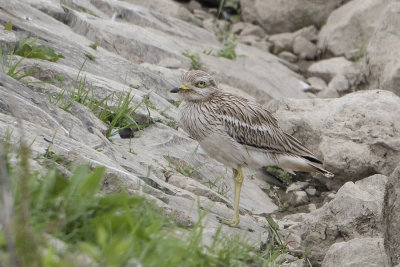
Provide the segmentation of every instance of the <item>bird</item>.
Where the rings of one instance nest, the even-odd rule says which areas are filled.
[[[222,223],[235,227],[240,223],[239,212],[240,195],[244,176],[241,168],[257,168],[269,166],[276,166],[289,172],[295,171],[320,173],[331,179],[333,174],[322,167],[322,162],[309,150],[296,139],[282,130],[273,114],[261,105],[242,97],[221,90],[213,76],[201,70],[191,70],[183,73],[180,80],[181,85],[169,91],[175,94],[182,101],[178,110],[179,123],[183,130],[199,143],[202,149],[211,157],[228,167],[232,168],[234,184],[234,200],[233,204],[234,214],[232,219],[221,219]]]

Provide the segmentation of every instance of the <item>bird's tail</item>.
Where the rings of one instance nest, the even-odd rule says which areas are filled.
[[[323,174],[326,178],[330,178],[329,179],[334,177],[334,174],[328,171],[314,163],[310,162],[307,162],[308,165],[312,167],[315,171],[316,172]]]
[[[299,156],[295,156],[283,155],[285,156],[280,156],[278,159],[278,167],[279,167],[288,171],[289,172],[295,171],[310,172],[315,172],[323,174],[325,177],[329,178],[333,178],[334,176],[335,175],[321,167],[319,163],[313,162],[305,158]]]

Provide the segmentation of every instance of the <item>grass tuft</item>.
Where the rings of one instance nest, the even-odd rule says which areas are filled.
[[[88,46],[94,50],[97,50],[97,48],[99,44],[100,43],[96,42],[91,44]]]
[[[14,50],[14,54],[18,55],[24,58],[36,58],[53,62],[57,62],[60,58],[66,58],[61,54],[56,54],[54,50],[48,46],[38,45],[35,44],[39,37],[33,38],[29,36],[19,41],[18,45],[15,51]]]
[[[6,31],[12,31],[13,25],[11,21],[8,21],[5,26],[4,29]]]
[[[201,68],[202,66],[202,64],[200,60],[200,56],[197,54],[191,53],[191,51],[190,50],[186,50],[181,54],[186,57],[187,57],[191,60],[192,68],[193,70],[197,70]]]
[[[14,201],[10,202],[15,213],[9,213],[13,228],[8,226],[3,219],[0,231],[0,259],[7,266],[82,266],[81,259],[85,259],[86,265],[93,266],[242,266],[250,265],[265,266],[279,255],[276,244],[278,238],[274,235],[265,248],[270,250],[258,251],[249,245],[247,238],[236,235],[229,237],[222,233],[222,226],[218,229],[210,246],[203,245],[203,233],[206,228],[204,221],[206,213],[198,205],[199,219],[191,228],[180,228],[176,222],[153,203],[138,195],[131,195],[121,188],[120,193],[104,194],[101,190],[105,167],[97,167],[92,169],[88,166],[80,166],[73,170],[71,177],[65,177],[53,168],[42,174],[30,172],[29,165],[30,152],[28,146],[20,145],[20,162],[11,164],[9,158],[12,148],[7,137],[0,146],[0,173],[0,181],[6,181],[9,186],[7,192]],[[285,247],[279,246],[279,252],[285,252]],[[0,198],[0,205],[4,207],[4,198]]]

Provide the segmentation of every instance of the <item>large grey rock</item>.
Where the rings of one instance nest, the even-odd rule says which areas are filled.
[[[274,34],[268,37],[268,39],[273,45],[273,53],[277,54],[282,51],[287,51],[291,52],[293,48],[293,44],[295,39],[300,36],[303,40],[303,38],[310,42],[315,42],[317,39],[317,29],[313,26],[308,26],[310,27],[306,27],[302,28],[295,32],[289,32]]]
[[[317,93],[322,91],[322,92],[327,89],[327,85],[325,81],[321,78],[311,76],[313,77],[308,78],[307,81],[310,85],[310,88],[306,88],[308,89],[306,90],[314,93]]]
[[[178,18],[185,21],[190,21],[194,19],[193,15],[183,6],[172,0],[153,0],[149,1],[135,0],[122,0],[124,1],[135,5],[139,5],[144,7],[149,10],[153,10],[155,11],[169,16]],[[91,2],[95,2],[97,1],[93,1]]]
[[[268,33],[272,33],[291,32],[306,26],[323,23],[331,12],[346,1],[340,0],[319,1],[305,0],[283,0],[279,1],[271,0],[241,0],[242,15],[245,22],[255,22],[262,26]]]
[[[384,251],[383,242],[383,238],[356,238],[349,241],[336,243],[331,246],[327,252],[321,266],[328,267],[335,267],[339,266],[344,267],[372,267],[389,266],[387,255]]]
[[[310,248],[310,252],[308,256],[313,263],[320,264],[329,248],[336,242],[347,241],[354,238],[371,237],[382,237],[382,211],[385,187],[388,178],[383,175],[374,175],[354,183],[350,182],[346,183],[337,193],[332,201],[328,202],[320,208],[313,211],[307,214],[296,214],[287,216],[279,223],[283,224],[285,229],[281,231],[284,236],[288,238],[287,243],[291,241],[294,248],[306,247]]]
[[[311,60],[315,58],[317,54],[317,47],[311,42],[305,38],[301,36],[297,36],[294,40],[293,45],[293,52],[298,55],[301,59],[306,59]]]
[[[352,85],[356,85],[362,80],[362,76],[360,68],[357,65],[343,57],[336,57],[322,60],[312,63],[307,70],[310,75],[316,76],[322,78],[328,83],[335,75],[340,74],[344,75],[349,81]]]
[[[400,135],[400,122],[397,117],[400,112],[400,98],[389,91],[372,90],[370,91],[361,91],[348,94],[340,98],[332,99],[295,100],[291,99],[270,102],[268,108],[275,114],[283,129],[297,138],[314,152],[324,163],[324,167],[335,174],[334,179],[319,179],[330,188],[338,189],[344,183],[350,180],[354,181],[375,173],[382,173],[388,176],[393,171],[400,159]]]
[[[391,264],[394,266],[400,264],[400,164],[390,176],[386,188],[384,206],[383,216],[385,244],[386,252],[390,259]]]
[[[276,99],[289,97],[304,98],[310,98],[303,90],[302,77],[290,70],[281,63],[280,59],[269,53],[260,53],[259,49],[240,44],[238,44],[236,50],[238,57],[235,62],[225,58],[204,55],[200,54],[201,61],[203,62],[203,68],[211,72],[216,72],[216,77],[219,82],[225,83],[231,86],[239,88],[256,99],[260,103],[264,104],[272,99]]]
[[[377,28],[367,46],[366,53],[366,58],[364,62],[364,71],[367,75],[370,88],[379,88],[392,91],[399,95],[400,95],[400,37],[398,29],[400,28],[400,16],[398,15],[400,11],[400,3],[397,1],[390,1],[390,3],[382,14]]]
[[[354,0],[338,8],[329,15],[327,22],[322,28],[318,36],[318,48],[324,51],[329,52],[336,56],[345,56],[349,59],[357,58],[362,56],[368,44],[369,40],[374,33],[379,23],[383,11],[389,1],[385,0]]]
[[[273,45],[273,53],[276,54],[282,51],[292,51],[293,43],[295,37],[293,33],[282,33],[278,34],[275,34],[268,37],[268,39]]]
[[[0,29],[0,45],[1,51],[12,51],[17,44],[17,39],[14,32],[12,31],[7,31],[3,29]]]

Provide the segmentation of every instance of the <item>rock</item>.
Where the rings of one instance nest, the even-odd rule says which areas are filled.
[[[280,60],[281,64],[285,65],[287,68],[294,72],[300,72],[300,69],[298,65],[296,64],[291,63],[285,60],[282,59]],[[304,89],[309,87],[309,85],[302,81],[300,81],[301,87],[301,88],[305,93]]]
[[[251,24],[252,23],[248,23],[240,21],[236,23],[234,23],[231,27],[231,33],[234,34],[239,35],[242,31],[247,25]]]
[[[348,80],[351,84],[356,85],[361,79],[361,73],[354,63],[349,61],[343,57],[335,57],[337,58],[332,58],[319,61],[312,64],[308,67],[308,71],[309,75],[316,76],[321,78],[328,82],[337,74],[343,74]]]
[[[240,35],[246,36],[247,35],[254,35],[260,38],[264,38],[266,35],[265,31],[260,27],[260,26],[248,23],[246,23],[244,28],[243,29],[240,33]]]
[[[203,3],[203,4],[217,7],[219,6],[221,1],[219,0],[199,0],[199,2]],[[233,0],[230,2],[239,3],[239,0]]]
[[[306,92],[308,92],[317,93],[322,91],[322,92],[326,90],[327,86],[326,82],[322,79],[318,77],[311,77],[307,79],[307,80],[310,85],[310,87],[306,89],[305,88]]]
[[[207,19],[214,18],[212,14],[209,13],[202,9],[197,9],[193,10],[193,15],[194,13],[195,18],[199,19],[201,21]]]
[[[390,266],[388,263],[388,259],[383,246],[383,238],[357,238],[344,242],[339,242],[332,245],[327,252],[321,266],[328,267],[334,267],[338,266],[345,267],[364,267],[366,266],[371,267]]]
[[[267,41],[259,41],[261,42],[257,42],[253,44],[253,46],[261,50],[262,51],[269,53],[270,53],[272,46],[273,46],[272,43],[271,43]]]
[[[299,181],[295,182],[289,185],[286,190],[286,193],[288,193],[292,191],[303,190],[308,187],[309,183],[308,182],[304,182]]]
[[[158,64],[159,66],[172,69],[177,69],[181,67],[182,63],[178,59],[174,58],[163,58],[165,59],[161,59],[161,60]]]
[[[9,51],[14,49],[18,42],[14,32],[5,30],[3,28],[1,29],[0,30],[0,45],[1,51]]]
[[[289,238],[286,242],[295,241],[300,239],[298,246],[311,248],[308,256],[313,264],[320,265],[329,248],[338,241],[347,241],[356,238],[363,238],[367,237],[378,238],[382,238],[382,211],[385,186],[388,179],[386,176],[377,174],[366,178],[355,183],[351,182],[346,183],[337,193],[333,200],[325,204],[320,208],[307,214],[298,214],[285,216],[281,223],[286,224],[286,229],[280,231],[285,236]]]
[[[394,266],[400,264],[400,214],[399,210],[400,202],[400,165],[398,165],[394,172],[390,176],[386,188],[384,203],[383,219],[385,244],[386,252],[389,257],[391,263],[389,266]]]
[[[281,52],[282,51],[292,51],[293,44],[294,38],[295,37],[293,33],[280,33],[282,34],[277,34],[269,36],[268,41],[269,41],[273,44],[273,48],[272,52],[275,54],[277,54]]]
[[[286,262],[279,264],[280,267],[300,267],[307,266],[306,264],[306,260],[304,259],[299,259],[289,262],[286,263]]]
[[[124,1],[130,3],[129,7],[130,6],[134,6],[131,4],[142,6],[149,10],[155,11],[160,13],[166,15],[184,20],[185,21],[189,21],[195,18],[193,16],[189,10],[184,7],[176,2],[172,0],[154,0],[150,1],[134,0],[126,0]]]
[[[298,58],[296,55],[290,52],[286,51],[283,51],[279,53],[278,56],[279,57],[289,62],[293,63],[297,62]]]
[[[337,90],[337,86],[336,88],[337,82],[334,81],[334,79],[332,79],[332,80],[329,84],[325,90],[318,93],[317,96],[320,98],[336,98],[340,97],[339,93]],[[340,75],[342,74],[339,74],[334,77]],[[334,83],[332,83],[333,80]]]
[[[341,96],[350,92],[350,86],[348,81],[346,77],[342,74],[338,74],[334,76],[334,77],[330,82],[328,86],[328,89],[336,91],[340,96]]]
[[[391,92],[380,90],[372,90],[368,91],[360,91],[348,94],[340,98],[326,100],[322,99],[302,100],[288,100],[270,101],[268,108],[277,118],[283,130],[293,135],[318,156],[324,163],[324,167],[336,175],[333,179],[317,178],[330,188],[338,189],[344,183],[350,180],[354,181],[375,173],[390,175],[400,160],[400,136],[396,133],[400,133],[400,122],[397,118],[397,114],[400,114],[400,98]]]
[[[315,196],[317,195],[317,191],[316,188],[313,187],[309,187],[305,189],[305,193],[306,192],[308,196]]]
[[[258,36],[252,35],[241,35],[238,37],[238,41],[246,45],[253,46],[260,41],[260,38]]]
[[[359,58],[363,55],[370,39],[374,33],[381,19],[383,10],[387,5],[389,1],[373,0],[354,0],[338,8],[329,15],[327,22],[322,28],[318,37],[318,48],[324,51],[331,53],[335,56],[345,56],[349,59]]]
[[[308,203],[309,201],[307,194],[303,191],[290,191],[286,196],[287,198],[286,203],[291,206],[295,207],[303,205]]]
[[[236,48],[237,59],[234,61],[221,57],[217,57],[200,53],[200,58],[204,68],[210,72],[219,70],[215,75],[217,80],[228,85],[239,88],[256,99],[259,103],[263,104],[273,99],[279,98],[285,95],[285,97],[310,98],[307,94],[303,92],[303,85],[300,76],[292,71],[282,64],[282,60],[268,53],[260,53],[260,49],[239,43]]]
[[[201,9],[202,7],[202,6],[198,1],[194,0],[190,0],[188,4],[187,3],[187,8],[192,12],[197,9]]]
[[[348,1],[338,0],[320,1],[298,0],[285,0],[281,1],[269,0],[241,0],[242,15],[244,21],[259,24],[268,33],[274,33],[291,32],[313,24],[318,25],[323,23],[331,12],[342,4]]]
[[[297,36],[294,40],[293,45],[293,52],[299,56],[300,57],[298,58],[311,60],[315,58],[317,53],[317,49],[315,45],[311,42],[305,38],[301,36]]]
[[[398,15],[400,11],[400,2],[391,0],[381,16],[378,26],[366,48],[366,58],[363,65],[364,73],[366,73],[369,86],[369,88],[378,88],[392,91],[398,95],[400,95],[400,37],[398,30],[400,27],[400,18]]]
[[[314,43],[315,42],[318,40],[318,31],[314,25],[310,25],[312,26],[305,27],[301,29],[294,32],[294,36],[297,37],[297,36],[301,36],[307,40]]]
[[[231,32],[234,34],[246,36],[244,35],[254,35],[259,37],[260,38],[264,38],[266,35],[265,31],[260,27],[260,26],[245,22],[239,22],[232,25]]]

